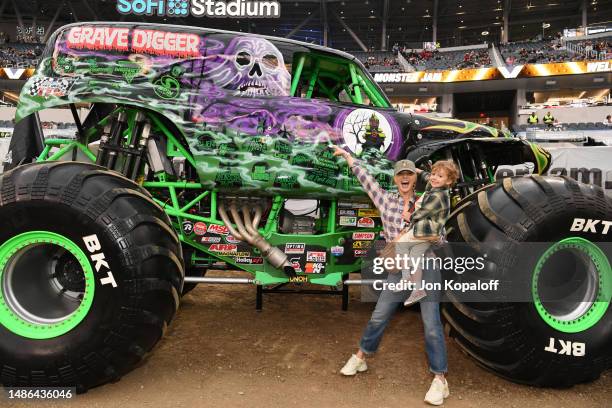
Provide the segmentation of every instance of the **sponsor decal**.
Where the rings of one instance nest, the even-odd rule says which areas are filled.
[[[326,262],[326,252],[324,251],[308,251],[306,257],[306,261],[309,262]]]
[[[182,224],[182,228],[183,232],[185,235],[189,235],[193,232],[194,226],[192,222],[190,221],[184,221]]]
[[[74,82],[74,79],[68,78],[49,78],[41,77],[33,80],[30,84],[29,95],[32,96],[47,97],[51,96],[58,97],[63,97],[67,95]]]
[[[209,250],[212,252],[236,252],[237,250],[237,245],[235,244],[213,244],[209,246]]]
[[[102,270],[102,274],[106,273],[106,275],[100,279],[101,286],[110,284],[114,289],[118,286],[108,263],[105,258],[105,254],[101,250],[101,245],[96,234],[82,237],[86,248],[91,255],[90,258],[94,265],[96,272],[100,273]]]
[[[369,250],[357,249],[355,250],[354,251],[354,256],[357,257],[365,257],[367,255],[368,251]]]
[[[291,258],[290,261],[295,272],[297,273],[301,273],[302,271],[300,263],[300,258],[298,257],[293,257],[295,258]]]
[[[133,14],[137,15],[177,17],[180,18],[189,16],[200,17],[231,18],[276,18],[280,17],[281,6],[279,0],[227,0],[223,1],[207,0],[117,0],[116,9],[120,14]]]
[[[357,222],[357,227],[368,228],[372,228],[376,225],[375,224],[372,218],[368,217],[362,217],[364,218],[360,218]]]
[[[338,202],[338,207],[341,208],[357,209],[360,208],[371,208],[371,205],[367,203],[363,203],[343,202]]]
[[[363,240],[374,240],[375,238],[375,233],[373,232],[355,232],[352,234],[352,238],[354,241]]]
[[[229,233],[227,226],[223,225],[214,224],[210,224],[208,227],[208,232],[213,234],[222,235],[228,235]]]
[[[205,237],[201,237],[201,242],[204,243],[217,243],[221,242],[221,237],[215,236],[203,236]]]
[[[121,60],[114,61],[111,63],[100,63],[96,58],[90,58],[86,60],[87,65],[84,71],[91,75],[117,75],[122,76],[127,83],[131,84],[134,78],[139,75],[142,69],[142,66],[131,61]],[[61,70],[65,73],[73,73],[76,69],[73,64],[73,59],[62,57],[61,56],[57,58],[58,69]]]
[[[607,235],[610,230],[612,226],[612,221],[606,220],[590,219],[578,218],[574,218],[570,230],[572,232],[582,232],[599,233],[603,235]]]
[[[193,226],[193,230],[196,235],[200,236],[204,235],[207,231],[207,225],[203,222],[198,222]]]
[[[363,249],[370,248],[372,245],[374,241],[354,241],[352,245],[353,249]]]
[[[178,80],[172,76],[168,75],[164,75],[153,83],[154,87],[154,91],[156,95],[163,99],[173,99],[179,96],[180,90],[180,84]]]
[[[361,217],[379,217],[380,215],[379,211],[376,209],[359,209],[358,212],[358,216]]]
[[[355,216],[357,215],[355,210],[353,209],[338,209],[338,215],[341,216]]]
[[[305,273],[310,274],[319,274],[323,273],[325,268],[325,264],[317,262],[307,262],[305,266]]]
[[[285,243],[285,248],[284,252],[287,254],[303,254],[305,250],[305,244],[303,243],[287,243],[286,245]]]
[[[155,30],[135,29],[131,31],[131,44],[129,43],[130,35],[130,28],[101,27],[93,26],[80,26],[71,28],[66,39],[68,47],[75,49],[102,50],[115,50],[128,52],[181,57],[195,57],[200,56],[200,37],[195,34]],[[136,0],[142,3],[143,0]]]
[[[226,242],[236,244],[241,242],[241,241],[237,239],[232,235],[231,234],[224,237],[226,241]]]
[[[332,246],[330,250],[332,255],[336,256],[340,256],[344,254],[344,247],[342,246]]]
[[[289,282],[296,283],[307,283],[308,281],[308,277],[306,276],[297,276],[295,277],[291,277],[289,278]]]
[[[353,216],[340,216],[339,219],[339,225],[344,226],[355,226],[356,224],[357,218]]]
[[[549,339],[549,343],[545,348],[544,346],[544,351],[556,354],[563,355],[579,357],[584,357],[586,353],[586,347],[585,343],[579,342],[573,342],[569,340],[565,340],[557,339],[551,337]]]
[[[241,264],[263,264],[263,258],[261,257],[245,257],[239,256],[241,257],[237,257],[234,259],[236,263]]]

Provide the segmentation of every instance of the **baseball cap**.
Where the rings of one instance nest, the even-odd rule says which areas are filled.
[[[396,175],[403,171],[409,171],[413,173],[416,173],[416,167],[413,161],[405,159],[406,160],[401,160],[395,163],[394,168],[394,175]]]

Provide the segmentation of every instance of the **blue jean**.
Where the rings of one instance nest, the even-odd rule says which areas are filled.
[[[421,317],[424,327],[425,346],[430,370],[433,374],[445,374],[448,370],[447,355],[444,332],[440,317],[439,301],[441,292],[427,290],[428,296],[420,302]],[[394,313],[410,293],[409,291],[397,292],[389,290],[383,290],[377,302],[374,310],[360,341],[360,350],[367,354],[371,354],[377,351],[385,329]],[[429,282],[440,282],[440,270],[423,270],[423,279]],[[396,283],[402,278],[400,273],[389,274],[387,281]]]

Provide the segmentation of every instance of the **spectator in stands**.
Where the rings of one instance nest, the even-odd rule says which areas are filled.
[[[555,121],[555,119],[552,115],[550,111],[543,117],[543,122],[550,128],[554,125]]]
[[[605,121],[603,123],[608,126],[612,126],[612,115],[607,115]]]
[[[527,121],[529,125],[530,124],[534,125],[538,123],[539,121],[538,117],[537,116],[536,112],[532,112],[532,114],[528,117]]]

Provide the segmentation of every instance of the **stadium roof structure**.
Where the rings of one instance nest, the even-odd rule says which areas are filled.
[[[0,21],[5,25],[14,23],[19,26],[43,26],[50,32],[59,25],[81,21],[127,21],[181,24],[255,33],[285,37],[329,46],[343,50],[390,49],[395,42],[419,49],[424,42],[438,41],[443,46],[453,46],[505,40],[504,29],[509,41],[530,39],[540,34],[550,35],[585,25],[612,25],[612,0],[383,0],[281,0],[281,18],[273,19],[199,18],[191,16],[186,17],[121,15],[116,11],[117,0],[0,0]]]

